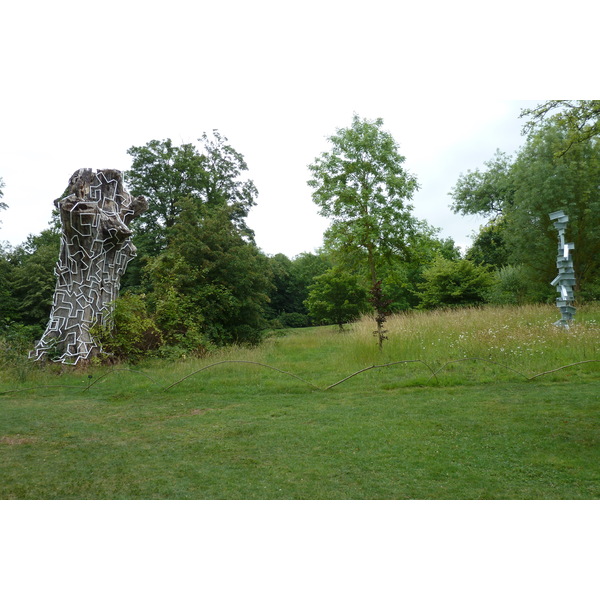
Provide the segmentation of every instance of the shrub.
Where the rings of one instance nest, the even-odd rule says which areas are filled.
[[[434,261],[431,266],[424,270],[423,275],[424,280],[419,286],[420,290],[418,294],[421,299],[420,308],[428,308],[466,306],[476,306],[486,302],[486,294],[493,281],[493,276],[486,267],[476,265],[467,259],[457,260],[451,260],[438,256]]]
[[[28,326],[16,323],[12,323],[5,326],[0,335],[0,369],[7,371],[12,372],[21,383],[26,380],[28,375],[33,368],[35,363],[29,359],[29,351],[33,348],[35,340],[42,336],[43,330],[38,326]]]
[[[494,274],[494,279],[492,284],[486,294],[487,301],[492,304],[499,305],[520,305],[532,300],[533,286],[531,277],[528,273],[526,268],[520,265],[515,266],[509,265],[498,269]]]
[[[103,354],[118,359],[130,360],[134,362],[161,346],[163,342],[161,333],[153,319],[149,316],[143,295],[138,295],[126,293],[115,301],[113,308],[113,313],[109,322],[102,325],[97,324],[92,329],[92,334],[102,346]]]

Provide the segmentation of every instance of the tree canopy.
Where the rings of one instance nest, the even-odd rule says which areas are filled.
[[[314,189],[312,199],[319,207],[319,213],[332,221],[325,235],[327,243],[343,252],[363,254],[366,258],[370,278],[373,285],[378,280],[377,263],[395,253],[405,252],[411,235],[416,228],[416,221],[411,213],[412,207],[409,201],[418,188],[417,179],[404,170],[405,157],[400,154],[398,145],[390,133],[383,130],[383,119],[370,121],[354,115],[350,128],[339,129],[329,139],[332,149],[322,153],[309,167],[313,178],[307,183]]]
[[[520,117],[528,119],[523,129],[524,134],[534,134],[548,125],[556,125],[568,132],[564,139],[560,149],[554,150],[558,154],[563,154],[567,152],[576,144],[590,140],[600,135],[600,100],[550,100],[540,104],[533,109],[526,109],[522,111]]]
[[[126,173],[126,179],[132,195],[145,195],[149,202],[149,210],[133,224],[140,252],[156,257],[167,246],[170,234],[182,209],[181,205],[184,200],[190,200],[200,209],[206,212],[227,207],[230,219],[242,234],[251,239],[253,234],[244,221],[255,202],[258,190],[250,179],[242,179],[243,173],[248,170],[244,157],[229,144],[227,139],[214,129],[211,136],[205,133],[198,141],[201,145],[200,151],[192,144],[174,145],[171,140],[152,140],[143,146],[131,146],[127,152],[133,157],[131,169]]]

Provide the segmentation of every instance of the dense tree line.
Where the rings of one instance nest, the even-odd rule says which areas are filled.
[[[523,115],[529,117],[526,142],[514,157],[499,151],[480,169],[461,174],[451,193],[453,211],[463,214],[479,214],[488,218],[463,258],[452,240],[440,238],[439,231],[413,216],[412,198],[419,185],[415,176],[405,171],[397,142],[384,130],[382,119],[371,121],[354,116],[350,127],[338,129],[329,139],[330,147],[310,165],[313,200],[330,222],[321,250],[291,258],[281,254],[267,256],[258,248],[246,219],[258,195],[244,158],[218,131],[203,135],[196,144],[175,145],[168,139],[129,148],[132,165],[125,178],[132,195],[146,195],[150,210],[132,224],[138,253],[123,279],[112,328],[95,330],[106,351],[121,359],[148,355],[173,356],[202,352],[226,344],[257,344],[266,329],[333,323],[342,326],[365,312],[375,313],[380,345],[385,338],[383,324],[388,313],[409,310],[497,303],[552,301],[554,297],[556,234],[547,214],[562,209],[569,215],[570,240],[574,241],[578,298],[591,300],[600,298],[600,149],[598,145],[598,104],[553,101]],[[55,283],[54,268],[61,241],[57,221],[16,248],[0,247],[0,325],[5,339],[16,333],[32,338],[41,334],[48,317]],[[0,200],[5,184],[0,178]]]
[[[555,257],[557,242],[556,231],[549,218],[551,212],[563,209],[569,217],[569,239],[575,243],[574,261],[576,280],[576,295],[579,300],[600,300],[600,146],[598,142],[598,126],[588,123],[592,116],[600,114],[597,107],[590,107],[583,101],[577,104],[566,103],[568,113],[554,113],[540,120],[549,110],[563,105],[558,101],[544,104],[539,110],[526,112],[536,118],[528,126],[529,134],[525,144],[512,158],[499,151],[485,165],[485,169],[473,171],[461,176],[452,192],[454,211],[463,214],[479,214],[490,219],[480,231],[467,253],[468,258],[495,271],[496,299],[513,297],[514,301],[549,301],[556,295],[549,283],[556,275]],[[586,106],[585,121],[576,126],[574,120]]]

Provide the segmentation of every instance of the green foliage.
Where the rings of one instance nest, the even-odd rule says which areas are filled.
[[[130,266],[131,271],[124,279],[124,287],[146,292],[148,309],[171,354],[179,349],[188,353],[200,352],[212,344],[258,343],[265,323],[264,314],[271,285],[269,264],[253,243],[253,234],[244,221],[255,202],[257,191],[252,180],[243,180],[243,174],[248,168],[243,156],[227,143],[227,139],[215,130],[211,136],[202,134],[200,151],[190,143],[175,147],[170,139],[162,141],[153,140],[144,146],[130,148],[128,152],[134,157],[132,167],[126,177],[132,193],[146,195],[151,208],[134,225],[139,257]]]
[[[575,243],[573,258],[578,290],[584,289],[589,281],[593,281],[600,273],[600,190],[598,184],[600,180],[600,144],[595,140],[584,141],[572,146],[568,153],[558,154],[569,136],[569,132],[554,125],[543,129],[529,140],[528,145],[520,152],[514,167],[514,176],[517,186],[515,197],[515,207],[507,221],[506,236],[510,243],[511,263],[524,264],[537,274],[538,281],[544,281],[548,284],[556,275],[556,258],[557,234],[547,214],[562,209],[570,217],[567,232],[568,240]]]
[[[325,245],[344,262],[351,261],[366,268],[371,286],[382,280],[381,270],[400,256],[408,259],[411,242],[422,225],[411,215],[412,207],[408,202],[418,187],[417,180],[402,167],[406,158],[399,153],[399,146],[390,133],[383,131],[383,119],[369,121],[354,115],[351,127],[337,130],[336,134],[328,138],[333,150],[321,154],[309,167],[313,177],[308,183],[313,189],[313,201],[319,206],[321,215],[330,219],[331,224],[325,234]],[[376,313],[380,346],[384,337],[381,327],[383,314]]]
[[[417,180],[403,169],[405,158],[399,152],[399,146],[390,134],[382,130],[383,120],[367,121],[354,115],[351,127],[337,130],[336,134],[329,138],[333,150],[321,154],[309,167],[313,177],[308,183],[313,189],[313,200],[320,208],[319,213],[333,222],[325,234],[326,243],[333,249],[345,254],[363,255],[368,268],[371,285],[378,281],[377,264],[389,260],[393,254],[404,254],[417,223],[411,214],[412,206],[407,203],[418,188]]]
[[[230,219],[244,236],[251,238],[252,233],[245,224],[249,209],[254,205],[257,191],[252,180],[242,180],[241,176],[248,168],[243,156],[229,145],[226,138],[215,130],[210,138],[206,133],[198,140],[203,145],[200,151],[192,144],[173,145],[171,140],[152,140],[144,146],[133,146],[127,151],[133,158],[132,167],[126,174],[126,179],[132,195],[145,195],[149,202],[149,209],[131,225],[136,233],[135,241],[141,256],[156,256],[167,247],[172,232],[181,212],[183,201],[190,201],[204,213],[227,208]]]
[[[150,262],[146,271],[151,301],[158,308],[160,299],[174,293],[184,307],[187,321],[192,320],[194,330],[200,330],[205,338],[218,345],[234,343],[259,343],[265,324],[264,314],[271,286],[269,264],[267,259],[252,242],[246,241],[230,219],[227,210],[214,210],[208,215],[202,215],[191,201],[183,201],[180,219],[174,228],[172,241],[167,250]]]
[[[474,240],[472,245],[467,251],[465,257],[475,263],[481,265],[487,265],[499,268],[508,265],[509,259],[509,251],[505,237],[506,229],[506,223],[504,218],[498,218],[481,227]]]
[[[311,317],[317,323],[336,323],[342,330],[344,324],[356,319],[360,314],[368,309],[368,302],[367,293],[358,277],[346,272],[336,269],[331,269],[313,279],[314,283],[309,288],[309,295],[305,302]]]
[[[452,206],[453,211],[464,215],[473,214],[479,214],[483,216],[496,218],[504,214],[514,203],[515,186],[511,176],[512,160],[504,153],[497,150],[495,156],[489,161],[485,162],[485,170],[468,171],[466,175],[461,175],[451,193],[453,200]]]
[[[6,325],[11,322],[19,319],[20,316],[18,306],[18,301],[14,294],[14,288],[15,266],[10,248],[0,245],[0,326]]]
[[[492,284],[492,276],[487,268],[476,265],[470,261],[465,259],[453,261],[438,256],[432,264],[423,273],[424,280],[420,287],[421,308],[430,308],[468,306],[476,306],[484,303],[487,290]]]
[[[576,244],[573,255],[578,295],[589,297],[587,290],[600,275],[600,190],[598,184],[600,177],[600,145],[595,138],[584,136],[575,143],[568,119],[548,119],[537,126],[513,161],[509,162],[505,155],[497,154],[496,159],[486,164],[488,171],[472,173],[460,179],[453,192],[455,211],[465,214],[501,215],[502,219],[497,219],[482,229],[467,257],[480,264],[489,264],[499,267],[509,264],[527,266],[536,288],[549,287],[556,274],[556,256],[557,236],[548,214],[562,209],[569,216],[568,239]]]
[[[20,383],[24,382],[32,372],[35,366],[33,362],[28,358],[29,352],[32,348],[36,339],[40,337],[41,333],[40,328],[33,326],[26,326],[19,323],[0,324],[0,370],[6,374],[11,375]]]
[[[268,319],[278,319],[286,326],[290,327],[307,325],[306,319],[307,311],[304,302],[308,295],[308,288],[312,283],[315,277],[323,273],[332,266],[327,256],[323,254],[303,253],[292,259],[280,253],[268,259],[272,275],[273,288],[269,295],[270,300],[267,310]],[[296,320],[303,325],[290,325],[290,318],[284,315],[303,315],[305,318]]]
[[[507,265],[494,272],[494,279],[485,296],[489,303],[499,305],[519,305],[544,300],[540,297],[530,270],[522,265]]]
[[[124,294],[114,302],[112,318],[104,325],[96,325],[92,328],[91,332],[95,339],[101,343],[104,354],[114,359],[135,362],[157,348],[162,344],[162,335],[147,310],[143,295]]]
[[[600,100],[550,100],[539,105],[535,108],[523,110],[520,116],[529,118],[522,132],[532,135],[549,125],[555,125],[562,129],[565,129],[568,133],[560,148],[556,150],[557,155],[565,154],[578,144],[587,141],[600,135]]]
[[[162,141],[152,140],[144,146],[133,146],[126,151],[133,159],[131,168],[125,176],[131,195],[145,195],[149,204],[148,210],[132,223],[136,236],[136,243],[142,252],[155,256],[166,247],[170,230],[175,224],[180,211],[180,201],[184,198],[193,198],[200,203],[205,174],[202,157],[192,144],[184,144],[180,147],[174,146],[170,138]]]
[[[36,235],[30,235],[24,244],[0,257],[0,281],[6,286],[0,294],[0,306],[8,311],[2,314],[4,319],[16,321],[43,329],[46,325],[52,302],[56,281],[54,270],[59,254],[60,242],[60,235],[54,229],[47,229]]]
[[[242,154],[235,150],[228,142],[227,138],[214,129],[210,138],[205,132],[198,141],[202,143],[202,154],[205,174],[202,192],[205,206],[209,210],[215,209],[222,210],[226,208],[230,220],[237,230],[245,239],[253,240],[253,233],[245,223],[245,219],[248,215],[250,208],[255,205],[258,192],[252,180],[243,180],[242,176],[248,170],[248,166]]]

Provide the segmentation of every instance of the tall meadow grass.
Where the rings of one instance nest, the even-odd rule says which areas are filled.
[[[407,313],[390,317],[386,324],[388,339],[381,354],[377,349],[373,336],[374,324],[372,317],[365,316],[355,324],[346,339],[350,356],[354,362],[384,362],[408,360],[422,360],[436,369],[451,361],[465,361],[477,359],[496,362],[530,376],[542,371],[558,368],[567,364],[600,358],[600,305],[592,304],[579,308],[576,320],[568,330],[552,324],[560,317],[555,307],[544,305],[513,307],[490,307]]]

